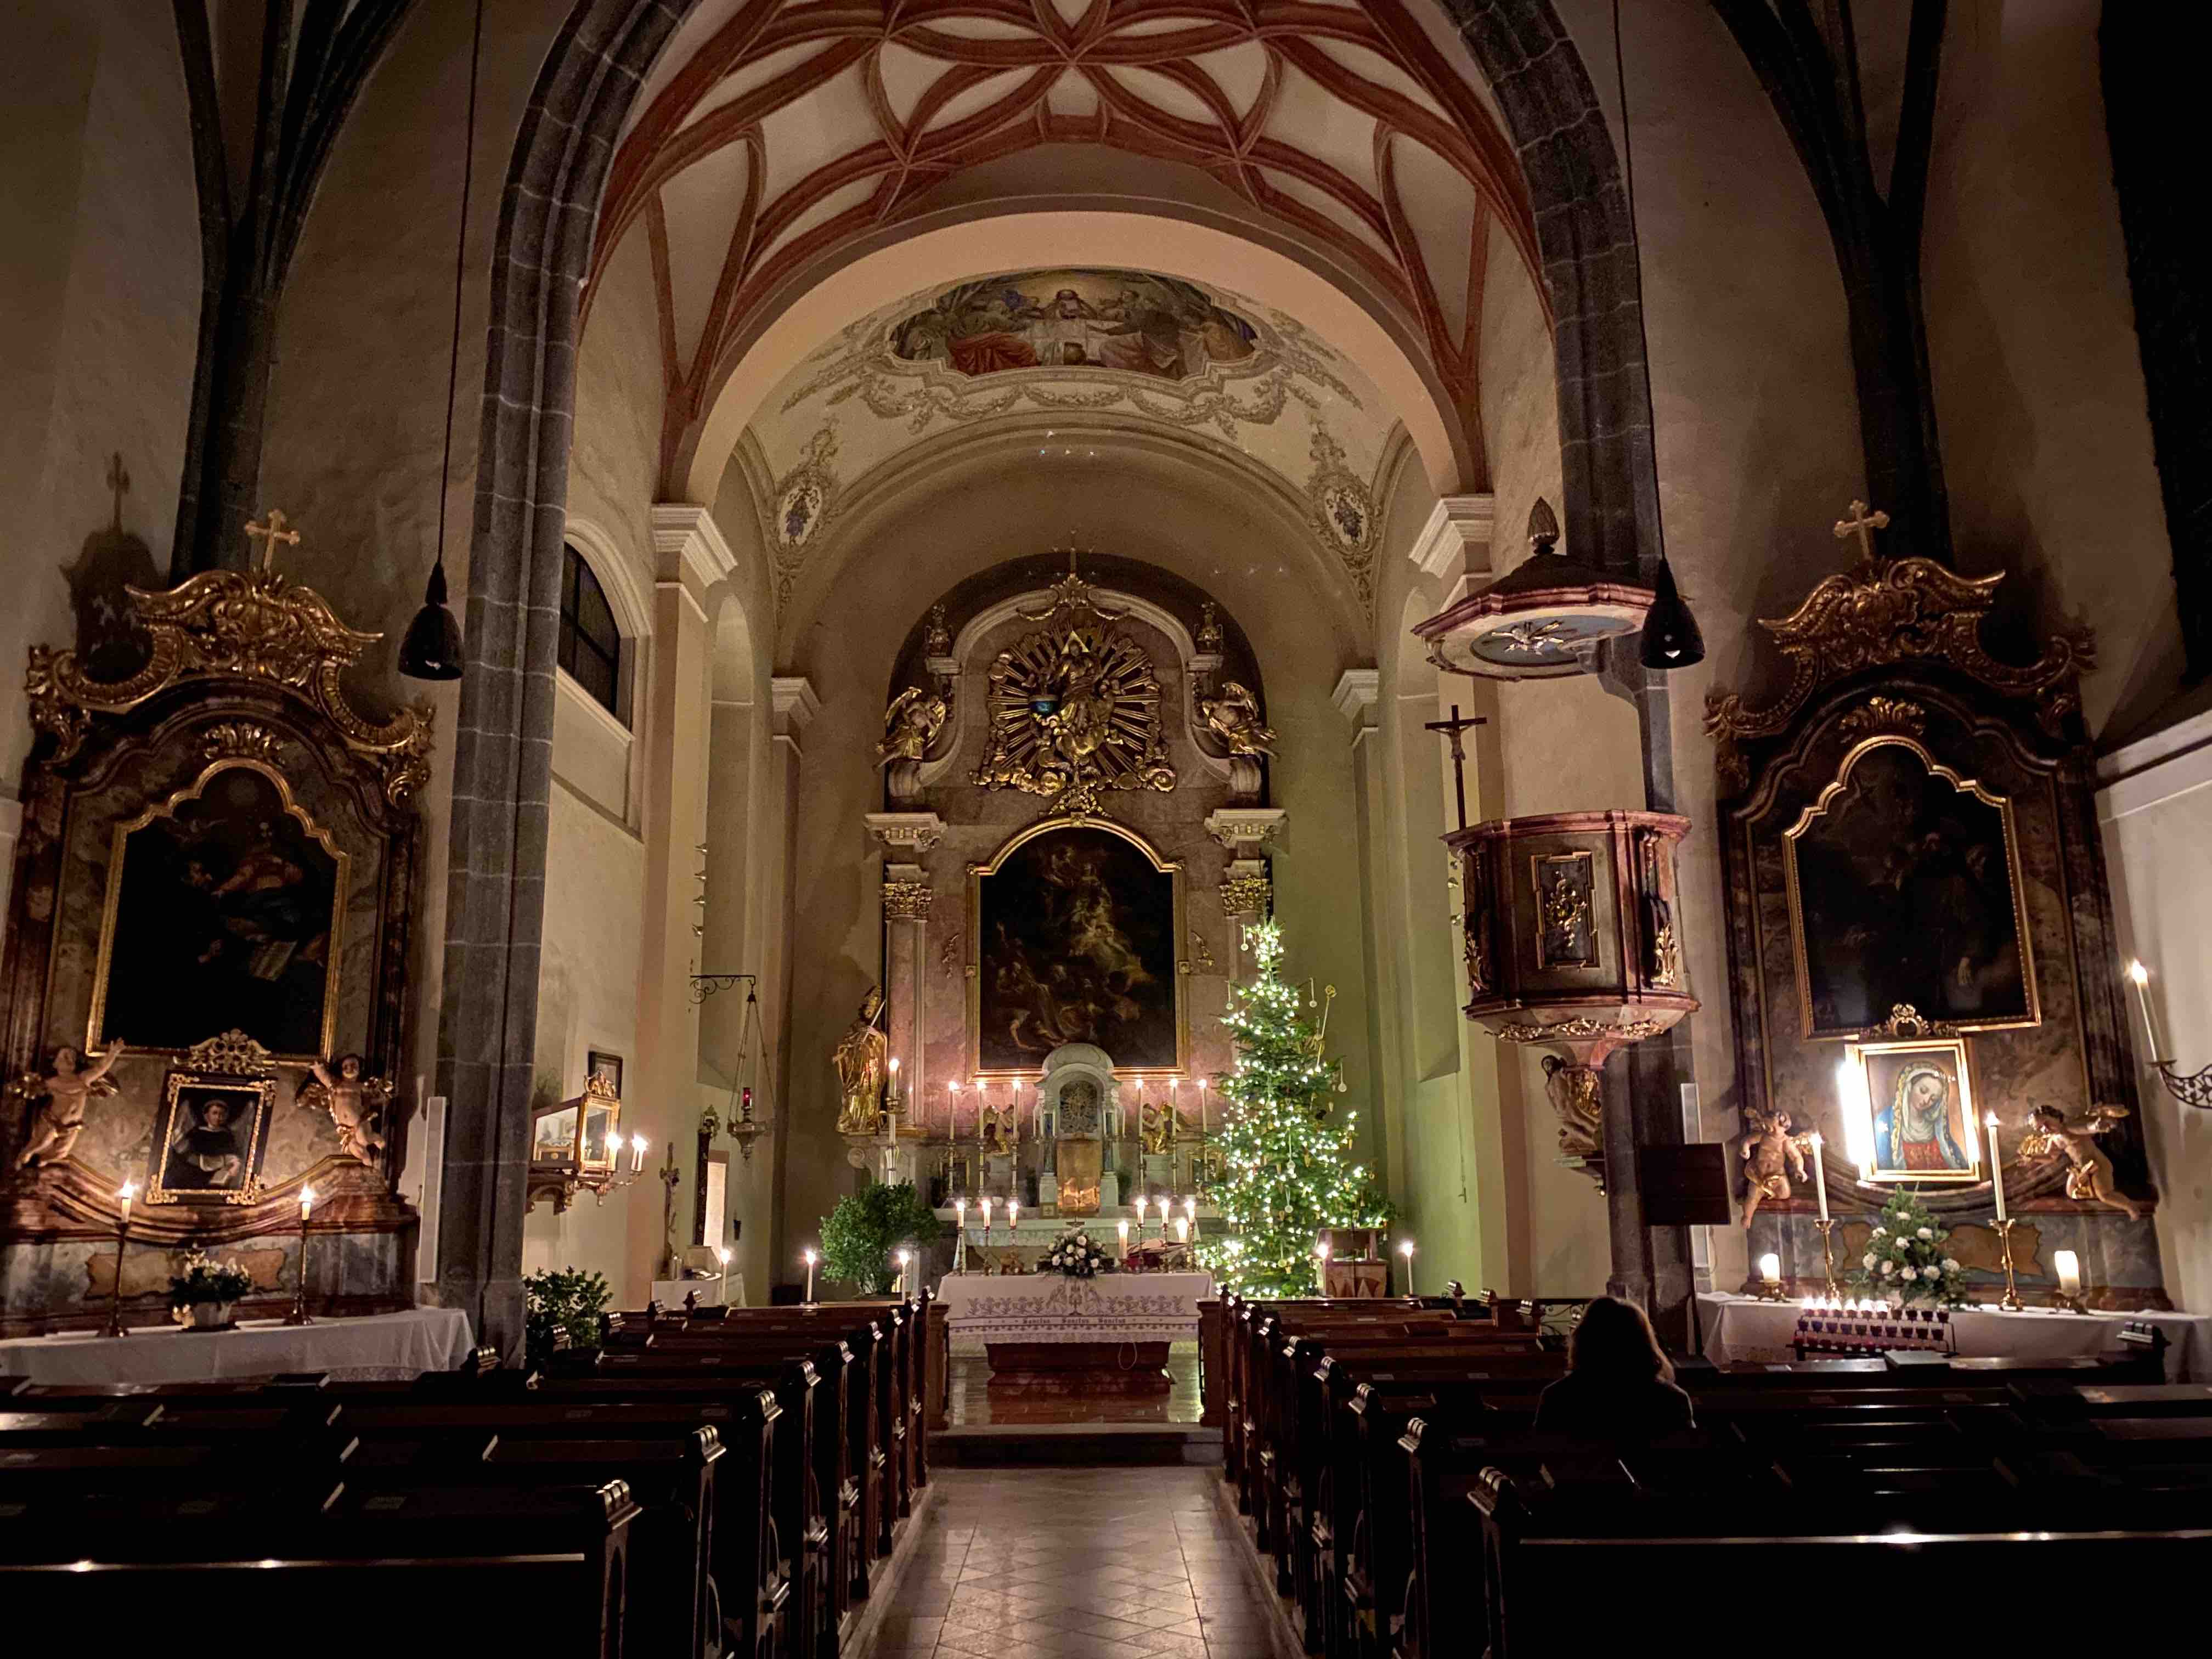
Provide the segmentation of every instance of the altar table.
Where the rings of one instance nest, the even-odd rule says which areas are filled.
[[[1029,1391],[1065,1395],[1099,1393],[1168,1393],[1170,1384],[1165,1368],[1171,1342],[1197,1338],[1199,1301],[1215,1295],[1213,1280],[1204,1273],[1107,1274],[1086,1280],[1054,1273],[1024,1275],[946,1274],[938,1290],[951,1341],[982,1344],[990,1360],[992,1392]]]
[[[234,1330],[188,1333],[173,1325],[136,1327],[118,1339],[79,1331],[0,1341],[0,1376],[22,1376],[40,1384],[154,1383],[228,1380],[300,1372],[325,1372],[343,1380],[399,1379],[458,1366],[472,1341],[468,1317],[458,1310],[422,1307],[389,1314],[346,1318],[318,1316],[309,1326],[288,1327],[279,1319],[240,1321]]]
[[[2094,1312],[2082,1315],[2035,1307],[2009,1313],[1971,1305],[1949,1312],[1956,1353],[1968,1357],[2047,1358],[2113,1355],[2122,1352],[2118,1332],[2130,1321],[2148,1321],[2164,1331],[2170,1345],[2165,1356],[2169,1382],[2212,1381],[2212,1318],[2199,1315],[2151,1312]],[[1698,1297],[1706,1357],[1716,1364],[1788,1361],[1801,1304],[1794,1299],[1776,1303],[1725,1293],[1705,1293]]]

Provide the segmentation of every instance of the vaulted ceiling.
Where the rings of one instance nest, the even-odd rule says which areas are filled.
[[[943,0],[871,4],[835,0],[706,0],[663,55],[612,165],[594,259],[594,280],[629,233],[642,226],[663,299],[664,471],[668,472],[786,284],[940,203],[960,176],[1047,145],[1102,147],[1202,174],[1215,198],[1328,264],[1357,271],[1362,286],[1398,313],[1465,422],[1473,425],[1486,253],[1495,219],[1534,275],[1535,237],[1514,154],[1446,32],[1408,0]]]

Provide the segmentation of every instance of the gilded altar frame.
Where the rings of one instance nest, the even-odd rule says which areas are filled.
[[[996,875],[1012,855],[1031,842],[1057,833],[1080,829],[1101,830],[1121,839],[1140,853],[1156,872],[1170,877],[1173,942],[1188,937],[1186,874],[1182,860],[1166,859],[1139,831],[1114,819],[1093,814],[1073,813],[1045,817],[1012,833],[985,861],[968,865],[966,936],[971,972],[966,976],[965,1059],[967,1076],[982,1080],[1033,1078],[1036,1067],[984,1067],[981,1063],[981,1024],[982,979],[986,961],[981,934],[984,881]],[[1190,1056],[1188,978],[1171,959],[1166,976],[1171,986],[1176,1056],[1172,1066],[1123,1065],[1116,1055],[1115,1077],[1130,1080],[1187,1077]]]
[[[258,1203],[262,1196],[262,1164],[276,1106],[276,1084],[273,1077],[252,1078],[231,1074],[172,1071],[167,1078],[161,1111],[149,1153],[146,1198],[148,1205],[193,1204],[246,1205]],[[234,1096],[252,1104],[252,1117],[242,1136],[245,1170],[238,1187],[223,1188],[173,1188],[166,1184],[168,1148],[177,1132],[180,1117],[192,1109],[185,1097],[188,1091],[197,1094]]]

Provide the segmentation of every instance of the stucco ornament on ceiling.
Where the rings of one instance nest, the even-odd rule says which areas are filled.
[[[1316,425],[1311,437],[1312,469],[1305,487],[1316,532],[1339,557],[1352,577],[1362,604],[1371,614],[1374,599],[1373,568],[1379,530],[1375,496],[1368,483],[1347,468],[1345,449],[1326,429]]]
[[[841,443],[835,427],[817,428],[807,443],[796,464],[776,479],[768,506],[776,579],[776,602],[779,607],[786,602],[805,562],[809,547],[838,505],[839,481],[834,463]]]

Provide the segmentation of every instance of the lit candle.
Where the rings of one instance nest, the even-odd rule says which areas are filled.
[[[908,1294],[908,1268],[912,1257],[911,1250],[902,1249],[896,1254],[899,1267],[895,1291],[902,1299]]]
[[[1847,1150],[1858,1168],[1862,1182],[1871,1179],[1873,1166],[1872,1131],[1861,1063],[1848,1058],[1836,1066],[1837,1088],[1844,1115]]]
[[[1170,1127],[1171,1132],[1179,1133],[1181,1126],[1177,1109],[1180,1079],[1170,1078],[1169,1085],[1170,1097],[1169,1105],[1170,1112]]]
[[[2148,997],[2148,970],[2140,960],[2130,960],[2126,974],[2135,988],[2149,1048],[2149,1059],[2154,1063],[2172,1057],[2160,1054],[2161,1046]]]
[[[1146,1195],[1139,1194],[1133,1199],[1133,1206],[1136,1212],[1139,1234],[1141,1238],[1146,1217],[1149,1206],[1149,1200]]]
[[[1996,1218],[2001,1222],[2006,1220],[2008,1217],[2002,1174],[2002,1153],[1997,1134],[1998,1118],[1995,1110],[1985,1115],[1984,1121],[1989,1132],[1991,1178]]]
[[[1778,1285],[1781,1281],[1781,1266],[1778,1254],[1771,1252],[1760,1255],[1759,1266],[1762,1280],[1770,1286]]]
[[[983,1221],[984,1239],[988,1244],[992,1225],[993,1211],[996,1201],[994,1196],[987,1194],[980,1200]]]
[[[1120,1258],[1126,1262],[1127,1257],[1130,1229],[1127,1218],[1123,1218],[1116,1222]]]
[[[644,1158],[647,1146],[647,1138],[640,1133],[631,1137],[631,1146],[633,1153],[633,1172],[641,1171]]]
[[[894,1102],[897,1097],[897,1084],[901,1061],[900,1057],[893,1055],[888,1060],[889,1078],[888,1095]]]
[[[119,1204],[121,1225],[127,1227],[137,1188],[135,1182],[127,1180],[118,1190],[117,1194]]]
[[[1317,1239],[1314,1248],[1316,1257],[1325,1264],[1329,1258],[1331,1252],[1329,1242],[1325,1239]]]
[[[2078,1297],[2081,1286],[2079,1257],[2075,1252],[2067,1249],[2054,1250],[2053,1259],[2060,1294],[2069,1297]]]
[[[726,1302],[727,1277],[732,1253],[726,1247],[718,1247],[717,1253],[720,1267],[720,1279],[725,1302]]]
[[[1177,1218],[1175,1223],[1178,1242],[1186,1244],[1189,1242],[1190,1233],[1190,1222],[1185,1218]]]
[[[312,1186],[303,1186],[301,1194],[301,1214],[303,1224],[308,1220],[316,1195]]]
[[[805,1304],[811,1306],[814,1302],[814,1279],[817,1253],[811,1246],[802,1250],[806,1270]]]
[[[1020,1206],[1018,1200],[1010,1198],[1007,1204],[1007,1223],[1011,1239],[1018,1226],[1018,1213]]]
[[[1184,1200],[1184,1208],[1187,1219],[1194,1226],[1196,1218],[1197,1199],[1194,1194],[1188,1197]]]
[[[1818,1202],[1820,1219],[1824,1222],[1830,1220],[1828,1201],[1825,1186],[1823,1152],[1823,1136],[1816,1130],[1808,1136],[1814,1159],[1814,1182]]]
[[[964,1233],[965,1214],[968,1204],[968,1199],[963,1195],[956,1198],[954,1205],[956,1212],[956,1232]]]
[[[1415,1249],[1414,1242],[1409,1238],[1401,1239],[1398,1248],[1399,1252],[1404,1261],[1406,1277],[1406,1294],[1410,1298],[1414,1293],[1413,1270],[1413,1259]]]

